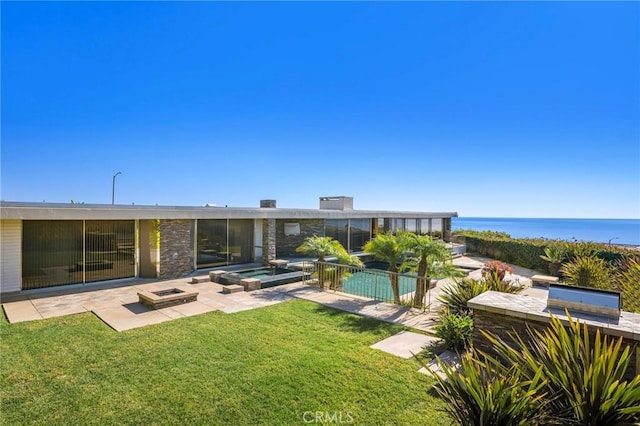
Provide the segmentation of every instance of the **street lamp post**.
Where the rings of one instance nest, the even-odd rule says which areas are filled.
[[[616,239],[619,239],[619,237],[614,237],[610,239],[609,238],[608,245],[611,246],[611,242]]]
[[[117,172],[117,173],[113,175],[112,186],[112,205],[114,204],[115,200],[115,181],[117,176],[121,174],[121,172]]]

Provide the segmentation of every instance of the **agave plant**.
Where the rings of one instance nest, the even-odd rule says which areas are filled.
[[[612,276],[608,266],[604,260],[593,256],[579,256],[562,266],[561,271],[567,284],[588,287],[604,289],[613,289]]]

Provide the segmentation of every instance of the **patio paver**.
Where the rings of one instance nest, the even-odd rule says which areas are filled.
[[[424,348],[441,339],[434,337],[407,331],[402,331],[377,343],[370,346],[371,348],[378,349],[399,357],[407,359],[411,358],[415,354],[421,352]]]
[[[38,311],[33,304],[28,300],[20,301],[3,304],[6,316],[11,323],[15,322],[19,322],[43,319],[42,315]]]

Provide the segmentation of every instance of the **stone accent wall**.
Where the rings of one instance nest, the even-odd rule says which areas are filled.
[[[284,259],[292,257],[302,257],[303,255],[295,251],[297,247],[301,245],[306,238],[311,237],[315,235],[320,236],[324,236],[324,219],[309,219],[301,220],[284,219],[276,221],[276,248],[277,258]],[[300,227],[300,234],[285,236],[284,233],[284,223],[299,223]]]
[[[160,220],[160,269],[159,278],[163,279],[168,278],[177,278],[185,276],[193,272],[194,268],[193,235],[194,223],[192,220],[180,219]]]
[[[475,347],[487,353],[495,355],[491,344],[481,332],[481,330],[488,331],[504,340],[507,344],[511,345],[515,343],[513,339],[508,334],[514,331],[527,343],[527,327],[539,330],[543,330],[548,327],[548,323],[544,322],[485,311],[474,310],[474,329],[473,342]],[[639,358],[640,346],[638,346],[636,341],[623,337],[622,351],[627,346],[631,346],[631,351],[630,362],[625,377],[627,380],[631,380],[635,375],[640,374]],[[600,331],[601,335],[608,335],[610,340],[617,340],[620,336],[608,333],[606,328],[601,328],[597,327]],[[589,326],[592,344],[595,337],[595,327]]]
[[[263,219],[263,225],[262,236],[263,240],[262,242],[263,252],[262,261],[264,265],[269,265],[269,262],[276,259],[276,219]]]

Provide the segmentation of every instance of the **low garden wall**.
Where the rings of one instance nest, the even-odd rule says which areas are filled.
[[[511,346],[514,342],[509,333],[515,333],[526,342],[528,328],[543,330],[548,326],[552,314],[568,324],[568,319],[562,310],[548,309],[545,299],[488,291],[470,300],[467,305],[473,309],[474,325],[473,343],[475,347],[491,355],[495,355],[492,345],[480,331],[487,331],[499,337]],[[587,324],[589,332],[593,339],[597,329],[603,335],[608,336],[611,341],[623,337],[623,351],[625,346],[631,346],[630,362],[625,377],[628,381],[640,373],[640,315],[623,311],[618,319],[614,319],[579,313],[570,313],[573,319]]]

